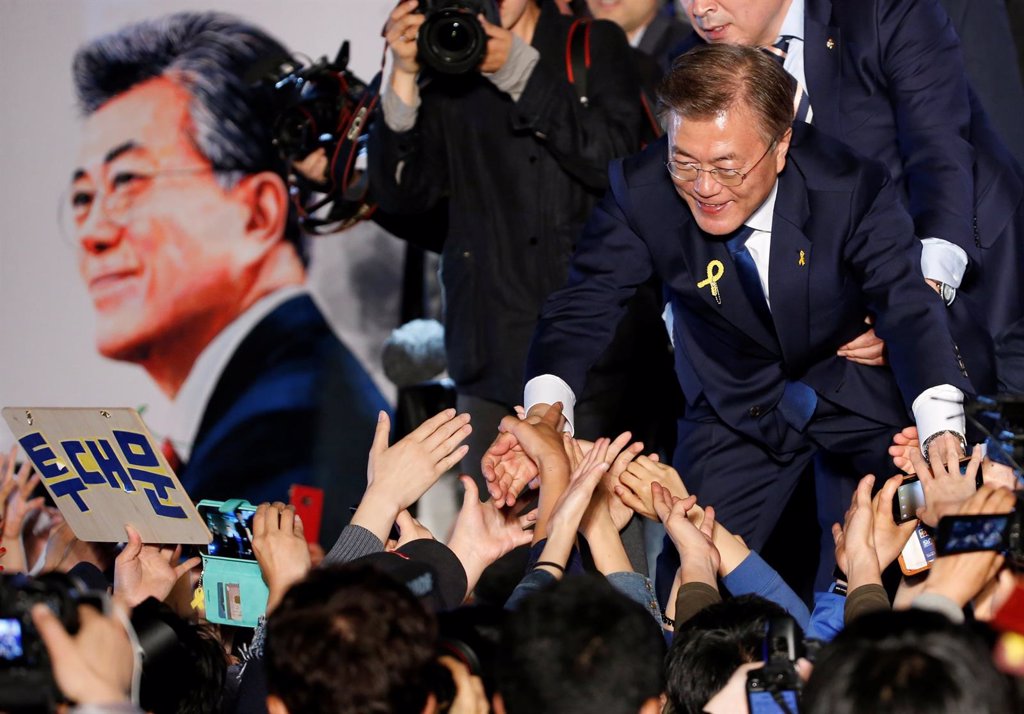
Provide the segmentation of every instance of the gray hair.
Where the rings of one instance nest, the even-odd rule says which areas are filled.
[[[246,175],[272,170],[288,183],[285,165],[273,143],[276,112],[271,89],[259,79],[290,56],[283,45],[259,28],[231,15],[213,12],[182,12],[129,25],[80,47],[73,60],[72,69],[77,98],[86,117],[117,96],[150,79],[163,76],[173,80],[190,94],[191,139],[217,172],[221,183],[231,186]],[[286,237],[305,261],[305,252],[294,206],[289,202],[289,216]]]
[[[779,139],[791,126],[794,119],[793,97],[796,89],[794,80],[777,62],[760,49],[726,44],[708,44],[695,47],[675,60],[658,89],[658,97],[665,110],[675,112],[685,119],[704,120],[739,105],[745,105],[752,111],[758,122],[758,129],[767,142]]]

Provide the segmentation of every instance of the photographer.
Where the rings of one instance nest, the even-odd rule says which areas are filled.
[[[639,90],[630,59],[630,49],[621,30],[610,22],[595,22],[577,32],[589,32],[585,100],[580,75],[575,88],[568,77],[567,45],[572,18],[561,15],[554,3],[531,0],[506,0],[500,4],[500,26],[478,16],[486,37],[486,52],[477,67],[460,74],[442,74],[426,66],[423,51],[426,16],[416,0],[410,0],[396,7],[385,30],[394,63],[380,102],[384,120],[373,122],[369,146],[369,171],[382,209],[398,213],[424,212],[446,196],[449,203],[449,226],[442,254],[441,278],[445,294],[447,367],[458,388],[460,411],[471,412],[475,428],[464,467],[483,486],[479,462],[500,421],[520,400],[526,351],[543,299],[566,281],[568,260],[586,216],[607,185],[607,162],[638,149],[643,119]],[[669,374],[668,351],[656,293],[652,287],[625,341],[588,395],[600,395],[600,406],[589,413],[577,409],[576,433],[590,437],[629,429],[645,440],[628,414],[643,412],[629,403],[653,391],[637,381]],[[665,361],[661,372],[652,366],[657,359]]]

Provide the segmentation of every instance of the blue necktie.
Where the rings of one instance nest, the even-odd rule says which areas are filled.
[[[794,76],[793,78],[796,83],[794,98],[794,114],[797,121],[811,122],[811,115],[809,97],[803,85]],[[787,57],[792,36],[782,36],[775,44],[769,47],[762,47],[763,50],[784,67],[784,62]]]
[[[733,259],[741,285],[759,317],[774,335],[775,332],[769,308],[754,260],[746,246],[746,242],[754,230],[744,225],[726,244]],[[814,413],[818,400],[817,396],[813,389],[801,381],[787,380],[782,398],[777,405],[779,412],[787,423],[798,431],[803,432]]]
[[[733,237],[725,243],[733,260],[742,287],[758,317],[769,330],[774,333],[774,329],[768,304],[766,300],[755,262],[746,246],[746,242],[753,233],[753,229],[747,226],[742,226]]]

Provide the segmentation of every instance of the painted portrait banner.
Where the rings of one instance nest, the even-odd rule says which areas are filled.
[[[199,514],[137,412],[133,409],[8,407],[2,410],[4,419],[42,478],[42,482],[76,536],[85,542],[119,542],[125,540],[125,524],[131,524],[147,543],[207,544],[211,537]]]

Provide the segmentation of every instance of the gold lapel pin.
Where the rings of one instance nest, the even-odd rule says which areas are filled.
[[[806,266],[806,255],[804,250],[800,250],[799,253],[798,266]]]
[[[826,42],[826,47],[830,50],[834,49],[834,48],[836,44],[833,38],[829,37]]]
[[[724,274],[724,264],[720,261],[716,259],[710,261],[707,266],[707,278],[697,283],[698,289],[709,286],[711,293],[718,305],[722,304],[718,283]]]

